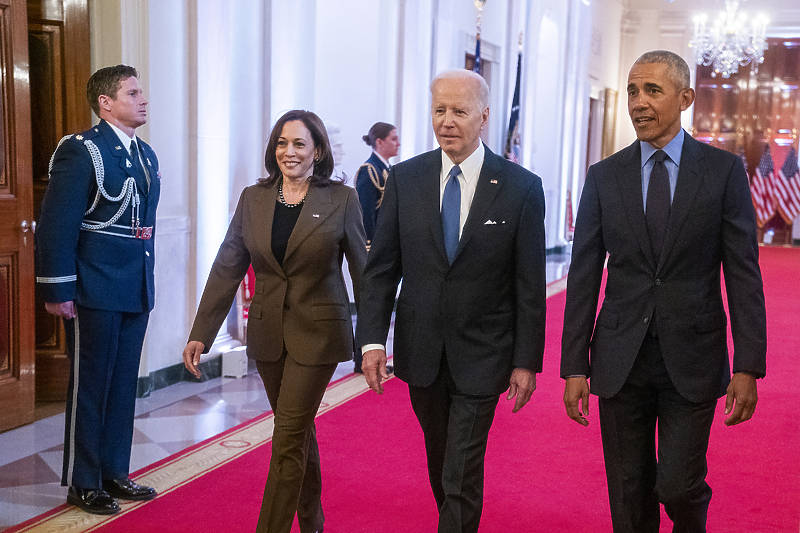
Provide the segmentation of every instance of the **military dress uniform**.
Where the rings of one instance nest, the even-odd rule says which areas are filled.
[[[50,303],[75,301],[75,319],[64,320],[69,354],[72,362],[67,400],[62,485],[90,489],[102,488],[103,480],[128,478],[139,362],[149,314],[154,305],[154,245],[156,210],[160,194],[160,177],[156,155],[146,143],[136,138],[138,146],[127,148],[107,122],[102,122],[84,133],[63,138],[51,159],[49,185],[44,198],[36,236],[36,280],[44,300]]]
[[[379,210],[383,201],[384,189],[389,170],[389,167],[374,151],[367,161],[358,169],[355,179],[355,184],[362,210],[363,222],[367,240],[367,248],[370,248],[375,231],[375,227]]]

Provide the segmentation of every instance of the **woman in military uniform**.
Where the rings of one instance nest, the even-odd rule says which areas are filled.
[[[377,122],[370,129],[368,134],[361,137],[374,151],[369,158],[356,172],[355,184],[362,210],[368,249],[373,238],[378,214],[383,198],[383,193],[386,179],[390,165],[388,160],[398,154],[400,143],[398,134],[395,126],[384,122]]]

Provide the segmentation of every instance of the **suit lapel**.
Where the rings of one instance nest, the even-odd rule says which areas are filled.
[[[433,239],[444,261],[448,261],[444,244],[443,229],[441,217],[441,193],[440,186],[442,168],[441,161],[441,149],[437,149],[429,153],[431,158],[421,162],[421,168],[415,175],[419,175],[419,200],[424,216],[428,218]]]
[[[630,229],[652,268],[656,269],[656,265],[645,221],[644,202],[642,193],[641,148],[638,140],[628,147],[629,156],[623,165],[617,178]]]
[[[664,264],[676,242],[681,229],[693,205],[702,181],[700,160],[704,157],[699,148],[699,141],[694,140],[689,134],[685,133],[677,182],[671,207],[669,220],[663,249],[658,267],[659,270]]]
[[[284,264],[298,247],[334,210],[334,206],[332,202],[330,187],[316,187],[311,185],[306,196],[304,204],[297,222],[290,236],[284,260]]]
[[[503,178],[500,174],[500,166],[496,155],[485,146],[484,159],[467,219],[465,223],[456,253],[456,257],[464,248],[473,234],[479,229],[486,213],[503,184]]]

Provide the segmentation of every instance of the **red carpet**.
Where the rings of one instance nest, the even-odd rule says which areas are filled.
[[[501,400],[490,439],[486,473],[485,505],[481,533],[532,532],[602,533],[611,531],[595,398],[591,402],[590,427],[584,428],[566,418],[562,402],[563,382],[558,376],[559,354],[564,298],[563,292],[548,299],[547,347],[545,368],[530,404],[513,416],[510,403]],[[762,248],[762,267],[766,289],[769,343],[767,379],[759,381],[759,404],[754,420],[733,428],[724,427],[721,400],[712,432],[708,480],[714,491],[709,520],[709,533],[798,533],[800,529],[800,424],[794,410],[798,396],[796,350],[800,336],[796,323],[800,318],[800,249]],[[384,531],[435,532],[436,513],[427,478],[421,433],[411,410],[406,385],[395,378],[388,383],[383,397],[367,392],[319,415],[317,423],[323,466],[326,532],[351,533]],[[212,533],[254,530],[268,464],[268,442],[174,486],[151,502],[126,507],[121,515],[81,530],[108,533],[167,532]],[[65,531],[65,527],[45,528],[64,508],[60,508],[13,531]],[[229,447],[239,444],[234,430],[214,442]],[[185,457],[202,452],[204,443],[178,455]],[[154,475],[160,465],[152,465],[137,475]],[[661,532],[671,531],[671,523],[664,517]]]

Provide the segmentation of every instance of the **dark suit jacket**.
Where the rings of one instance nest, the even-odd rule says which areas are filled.
[[[238,288],[251,262],[255,273],[255,291],[249,311],[247,334],[247,355],[255,360],[276,361],[282,356],[283,346],[297,363],[313,365],[341,362],[352,358],[354,347],[350,305],[342,270],[343,258],[346,254],[357,302],[359,280],[367,256],[360,209],[355,191],[346,185],[310,186],[297,222],[290,237],[282,268],[277,262],[271,248],[272,224],[277,196],[277,184],[270,187],[254,185],[244,189],[227,233],[212,267],[189,338],[203,342],[208,351],[230,307]]]
[[[373,152],[370,157],[357,171],[354,185],[358,193],[362,211],[365,232],[367,241],[367,245],[371,245],[374,235],[377,218],[384,194],[383,188],[385,184],[385,171],[388,175],[389,167]],[[377,181],[380,187],[376,186],[373,179]]]
[[[154,307],[154,228],[152,239],[144,240],[131,238],[132,201],[112,226],[96,231],[81,229],[82,222],[107,222],[116,215],[125,200],[111,201],[98,192],[98,182],[102,184],[108,196],[119,197],[125,182],[135,175],[127,147],[123,147],[117,133],[102,119],[95,127],[64,139],[53,156],[49,185],[44,198],[36,234],[36,272],[38,287],[45,301],[53,303],[75,301],[80,305],[100,310],[126,312],[147,312]],[[155,227],[161,180],[156,155],[149,145],[137,138],[143,162],[150,176],[149,188],[145,180],[135,179],[139,198],[139,225]],[[95,146],[102,159],[103,176],[98,180],[88,146]],[[84,215],[96,200],[97,205],[92,213]]]
[[[740,157],[697,141],[686,134],[664,247],[658,265],[654,260],[644,219],[639,141],[589,168],[577,215],[572,260],[569,272],[562,344],[561,375],[589,375],[593,394],[608,398],[617,393],[627,378],[649,326],[649,320],[655,319],[665,364],[676,389],[691,402],[710,401],[723,395],[731,378],[726,339],[727,319],[721,295],[720,266],[724,272],[734,344],[733,372],[748,371],[760,377],[766,373],[766,345],[765,306],[758,257],[755,219],[747,177]],[[608,275],[602,308],[596,317],[598,297],[606,254]]]
[[[445,251],[440,212],[441,149],[437,149],[391,167],[376,232],[363,277],[357,329],[357,345],[386,342],[398,281],[403,280],[397,303],[394,337],[394,368],[397,376],[413,386],[428,386],[436,379],[444,350],[451,374],[460,392],[473,395],[499,394],[507,388],[512,368],[519,367],[541,372],[543,358],[545,319],[545,275],[544,196],[540,178],[517,165],[497,156],[487,148],[477,187],[452,267],[448,262]]]

